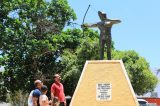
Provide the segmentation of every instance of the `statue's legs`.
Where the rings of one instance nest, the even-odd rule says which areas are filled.
[[[107,56],[108,60],[111,60],[111,50],[112,46],[111,48],[112,44],[111,45],[112,41],[111,34],[109,34],[108,33],[106,42],[107,48]]]
[[[100,60],[103,60],[104,58],[104,48],[105,40],[104,40],[100,38],[99,42],[100,40],[99,45],[100,43]]]

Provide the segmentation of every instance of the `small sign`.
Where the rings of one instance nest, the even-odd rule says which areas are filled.
[[[96,100],[99,101],[110,101],[111,99],[111,84],[109,83],[98,83],[96,86]]]

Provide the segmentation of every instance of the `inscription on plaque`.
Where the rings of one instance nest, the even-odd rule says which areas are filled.
[[[98,83],[96,86],[96,100],[99,101],[110,101],[111,99],[111,84],[109,83]]]

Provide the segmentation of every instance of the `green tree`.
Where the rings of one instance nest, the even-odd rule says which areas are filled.
[[[44,0],[1,0],[0,3],[0,53],[1,57],[0,66],[5,66],[5,72],[0,73],[0,79],[3,79],[0,84],[0,89],[9,91],[13,93],[19,90],[28,91],[33,88],[33,84],[34,79],[40,79],[45,81],[46,77],[52,76],[52,75],[60,70],[58,68],[59,62],[56,61],[60,54],[59,53],[60,46],[54,43],[53,37],[56,35],[60,35],[65,25],[69,25],[70,21],[76,19],[76,16],[73,10],[68,4],[67,0],[51,0],[49,3]],[[0,96],[0,101],[4,101],[5,97]],[[5,94],[0,94],[1,96]]]
[[[152,73],[150,69],[149,64],[145,59],[146,58],[144,58],[140,56],[136,52],[132,50],[126,51],[121,51],[115,50],[117,51],[114,51],[113,55],[113,59],[122,59],[123,61],[128,74],[134,90],[138,95],[142,95],[148,92],[149,92],[153,91],[156,86],[158,82],[157,77]]]

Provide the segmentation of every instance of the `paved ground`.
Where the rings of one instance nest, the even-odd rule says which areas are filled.
[[[7,103],[0,103],[0,106],[11,106]]]

